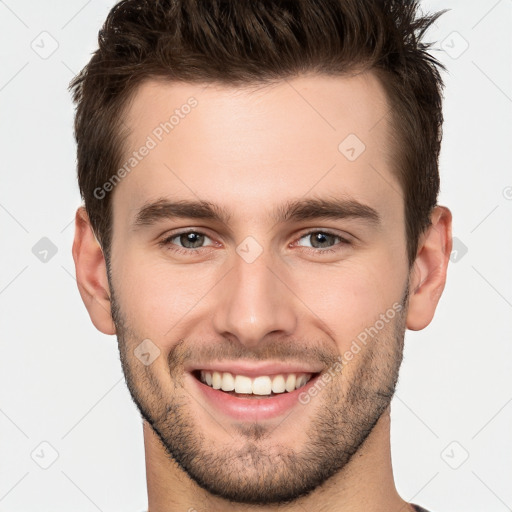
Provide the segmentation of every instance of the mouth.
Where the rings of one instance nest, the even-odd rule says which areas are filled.
[[[215,367],[191,370],[186,373],[189,377],[190,387],[199,398],[200,402],[221,422],[223,417],[240,422],[258,422],[281,417],[290,414],[293,409],[300,410],[303,418],[305,408],[309,402],[301,399],[302,395],[315,385],[321,375],[321,371],[305,371],[308,369],[299,367],[283,369],[278,367],[254,368],[242,367],[229,371],[226,364],[221,369]]]
[[[295,391],[303,387],[313,378],[319,373],[305,373],[301,372],[287,373],[283,373],[272,375],[259,375],[251,377],[250,376],[223,371],[200,370],[196,370],[193,374],[200,382],[215,390],[220,391],[235,397],[244,398],[268,398]]]

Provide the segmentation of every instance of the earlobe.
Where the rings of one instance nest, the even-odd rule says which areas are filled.
[[[85,208],[81,207],[76,211],[75,224],[75,234],[72,252],[75,264],[77,282],[80,294],[92,321],[97,329],[106,334],[115,334],[115,327],[111,315],[110,292],[108,283],[105,258],[102,250],[95,236],[87,214]]]
[[[448,265],[452,247],[452,236],[451,232],[452,218],[450,210],[442,206],[435,206],[431,216],[431,225],[419,239],[417,256],[411,271],[409,305],[406,325],[409,330],[420,330],[426,327],[431,321],[445,285]]]

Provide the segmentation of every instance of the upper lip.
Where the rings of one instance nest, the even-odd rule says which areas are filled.
[[[228,372],[235,375],[242,375],[250,377],[295,373],[296,374],[313,374],[321,372],[321,368],[299,363],[293,363],[285,364],[281,362],[257,363],[253,362],[231,361],[226,361],[222,362],[211,362],[197,365],[188,369],[189,372],[204,370],[205,371],[211,371]]]

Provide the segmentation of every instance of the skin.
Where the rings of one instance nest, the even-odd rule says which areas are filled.
[[[105,260],[83,207],[77,211],[73,252],[80,292],[94,324],[104,334],[116,334],[129,389],[145,419],[144,424],[149,510],[155,512],[186,510],[231,511],[287,510],[352,511],[412,510],[395,489],[391,464],[389,404],[401,360],[405,329],[423,330],[431,321],[444,286],[451,247],[451,213],[440,205],[433,210],[431,227],[421,236],[416,259],[411,269],[407,261],[403,196],[394,174],[387,101],[381,85],[370,72],[351,77],[301,76],[266,87],[248,88],[148,81],[137,90],[123,121],[132,129],[125,143],[127,156],[146,141],[148,134],[193,95],[199,103],[113,190],[113,232],[109,277]],[[211,360],[295,361],[314,366],[324,372],[350,349],[353,340],[395,304],[405,306],[343,368],[308,404],[295,406],[287,417],[248,422],[231,420],[198,393],[188,369]],[[271,213],[289,201],[308,198],[351,199],[375,209],[381,219],[378,225],[361,218],[326,219],[318,217],[297,221],[276,222]],[[206,200],[229,212],[229,222],[186,218],[163,218],[143,226],[135,226],[136,215],[144,205],[159,200]],[[207,235],[200,250],[178,247],[180,236],[159,245],[163,239],[187,229]],[[348,134],[356,134],[367,148],[355,161],[349,161],[337,148]],[[161,352],[150,366],[142,365],[132,352],[145,339],[150,339]],[[235,249],[250,235],[263,252],[250,264]],[[331,233],[327,248],[312,247],[311,232]],[[291,502],[279,503],[277,489],[285,490]],[[252,505],[235,497],[253,496]],[[172,249],[189,250],[181,255]]]

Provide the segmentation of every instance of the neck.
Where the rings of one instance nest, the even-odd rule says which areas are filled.
[[[392,471],[390,448],[390,420],[388,407],[364,443],[345,468],[307,496],[286,505],[264,506],[235,504],[212,495],[198,486],[167,454],[159,439],[148,424],[144,420],[144,434],[149,512],[201,511],[220,512],[270,512],[276,511],[283,512],[302,510],[329,512],[379,512],[383,510],[393,510],[399,512],[410,512],[413,508],[399,497],[395,487]]]

